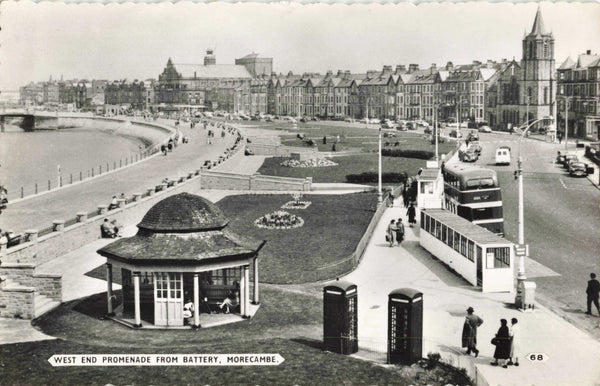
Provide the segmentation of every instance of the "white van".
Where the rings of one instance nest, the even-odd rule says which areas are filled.
[[[502,146],[496,149],[495,157],[495,161],[496,165],[509,165],[511,161],[510,147],[506,146]]]

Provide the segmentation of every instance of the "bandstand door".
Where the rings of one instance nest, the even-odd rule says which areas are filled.
[[[158,272],[154,274],[155,304],[155,325],[172,326],[183,326],[183,286],[182,273],[172,273]]]

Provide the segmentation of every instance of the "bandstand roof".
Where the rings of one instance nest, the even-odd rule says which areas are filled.
[[[204,263],[250,257],[258,253],[266,241],[239,235],[226,229],[228,221],[217,206],[205,198],[187,193],[181,193],[169,197],[155,204],[146,214],[138,226],[139,230],[135,236],[118,240],[98,250],[99,254],[110,259],[134,264],[177,265],[200,265]]]

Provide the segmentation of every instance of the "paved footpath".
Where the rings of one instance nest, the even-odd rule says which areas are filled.
[[[600,381],[600,343],[540,305],[534,312],[524,313],[513,308],[514,293],[504,293],[484,294],[450,271],[439,261],[418,245],[419,228],[406,226],[406,237],[402,245],[390,248],[385,239],[385,231],[391,219],[403,218],[403,222],[407,225],[406,208],[394,207],[386,210],[376,228],[358,268],[342,279],[355,283],[358,287],[358,336],[360,349],[357,356],[384,362],[387,348],[387,330],[388,294],[396,288],[412,288],[424,293],[423,356],[430,352],[439,352],[447,362],[457,367],[465,368],[478,385],[598,385]],[[490,366],[494,348],[490,342],[500,326],[500,318],[509,320],[514,317],[519,320],[522,338],[522,353],[519,367],[511,366],[507,369]],[[478,330],[478,347],[481,351],[478,358],[466,355],[461,347],[461,336],[466,310],[470,305],[485,322]],[[531,361],[526,357],[531,353],[543,353],[548,359],[543,362]]]
[[[206,131],[199,125],[194,129],[189,129],[189,125],[181,128],[183,135],[190,138],[189,144],[180,144],[166,156],[158,154],[143,161],[107,174],[44,194],[25,199],[10,204],[0,217],[0,229],[11,230],[16,233],[20,233],[28,229],[42,229],[52,225],[52,220],[74,218],[77,212],[83,211],[90,212],[102,204],[109,205],[112,196],[124,193],[128,198],[134,193],[142,193],[149,187],[158,186],[163,178],[175,179],[195,170],[202,166],[205,160],[215,160],[229,147],[234,143],[235,138],[228,134],[224,140],[217,134],[212,145],[208,145],[206,139]]]

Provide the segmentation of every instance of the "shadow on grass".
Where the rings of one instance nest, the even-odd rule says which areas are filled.
[[[322,341],[313,339],[295,338],[290,340],[292,341],[313,348],[313,349],[324,350],[324,345]]]

